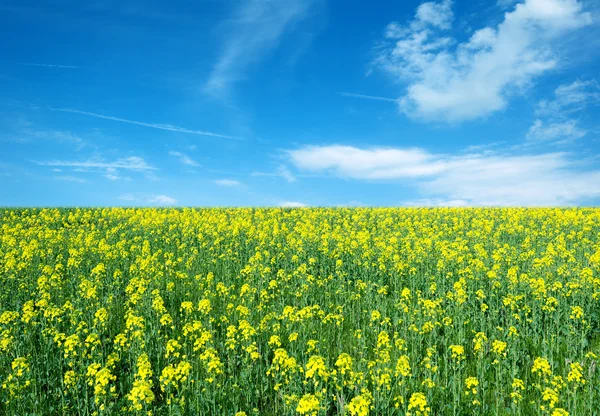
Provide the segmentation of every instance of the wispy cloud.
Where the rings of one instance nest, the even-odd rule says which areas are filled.
[[[408,207],[461,207],[468,206],[470,202],[463,200],[455,200],[433,199],[429,199],[425,198],[427,199],[422,199],[405,201],[402,205]]]
[[[156,195],[158,196],[151,197],[148,202],[156,203],[160,205],[173,205],[177,203],[177,199],[164,195]]]
[[[88,182],[85,179],[73,176],[67,175],[63,175],[65,176],[55,176],[54,179],[62,181],[78,183],[82,183],[81,184]]]
[[[73,145],[76,150],[80,150],[87,146],[90,146],[89,142],[78,135],[67,130],[39,130],[29,127],[18,128],[16,133],[9,140],[20,143],[28,143],[37,140],[52,140],[61,143],[68,143]]]
[[[119,199],[126,202],[138,205],[139,204],[148,204],[162,206],[171,206],[177,204],[177,199],[163,194],[157,194],[131,193],[119,195]]]
[[[51,68],[72,69],[80,69],[80,66],[70,65],[62,65],[52,64],[32,63],[18,63],[18,65],[26,66],[41,67]]]
[[[534,121],[527,134],[527,139],[531,142],[552,142],[556,144],[567,144],[586,135],[588,131],[579,126],[579,121],[571,118],[585,110],[588,106],[600,104],[600,85],[596,80],[584,81],[578,80],[572,83],[560,85],[554,92],[552,98],[539,101],[535,110],[536,114],[539,118]]]
[[[123,158],[110,162],[92,160],[80,161],[62,161],[58,160],[50,161],[32,161],[35,163],[42,166],[62,167],[79,168],[86,169],[90,168],[105,169],[122,169],[136,171],[143,171],[156,170],[158,169],[148,164],[143,158],[135,156]]]
[[[231,19],[224,24],[222,29],[225,40],[219,57],[204,87],[205,92],[216,97],[221,97],[227,94],[230,85],[246,77],[247,68],[261,61],[266,53],[278,46],[284,33],[294,24],[306,17],[311,7],[320,0],[243,0]]]
[[[511,96],[522,93],[535,77],[557,67],[559,57],[551,52],[553,41],[568,33],[591,23],[591,15],[583,11],[581,2],[574,0],[526,0],[516,5],[512,11],[506,13],[498,25],[485,27],[474,32],[468,41],[460,42],[445,31],[450,27],[453,16],[450,9],[451,1],[445,0],[438,2],[427,2],[420,5],[413,20],[406,25],[393,22],[385,29],[385,43],[379,49],[373,65],[389,74],[400,83],[407,85],[406,92],[399,101],[399,110],[411,117],[425,120],[455,122],[479,118],[505,108]]]
[[[582,81],[578,80],[570,84],[563,84],[556,88],[553,99],[540,101],[537,106],[536,111],[538,115],[559,117],[574,113],[583,110],[589,105],[595,105],[600,104],[600,84],[596,80]]]
[[[142,126],[167,131],[206,136],[234,140],[244,140],[241,138],[201,130],[194,130],[182,127],[166,124],[149,123],[105,115],[73,109],[63,108],[55,108],[49,107],[50,110],[84,115],[98,118],[108,120]]]
[[[305,171],[327,173],[331,175],[359,180],[392,180],[416,187],[424,198],[431,200],[448,201],[462,201],[470,205],[567,205],[579,203],[590,198],[600,197],[600,170],[589,167],[582,158],[576,158],[567,153],[545,153],[518,155],[503,153],[447,155],[431,153],[423,149],[413,148],[360,148],[348,146],[310,146],[288,152],[291,161],[297,168]]]
[[[373,96],[369,95],[357,94],[353,93],[341,92],[340,95],[345,97],[349,97],[365,99],[372,100],[390,102],[398,104],[399,103],[399,99],[397,99],[386,97]]]
[[[181,163],[188,166],[189,166],[197,167],[201,165],[192,159],[187,155],[181,152],[175,151],[169,151],[169,155],[178,158],[180,162]]]
[[[544,123],[541,119],[536,119],[527,134],[527,139],[530,140],[548,142],[566,143],[580,138],[586,135],[587,131],[579,127],[577,122],[574,120],[568,120],[563,122],[553,123]]]
[[[296,177],[292,173],[286,165],[280,165],[275,172],[253,172],[250,176],[259,177],[277,177],[282,178],[288,182],[288,183],[292,183],[296,181]]]
[[[241,182],[237,181],[238,180],[224,179],[220,179],[212,181],[216,184],[216,185],[228,187],[233,187],[242,185],[241,184]]]
[[[308,207],[308,205],[304,203],[296,201],[283,201],[278,204],[278,205],[283,208],[299,208]]]

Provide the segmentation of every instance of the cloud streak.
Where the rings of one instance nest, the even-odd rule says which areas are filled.
[[[338,93],[342,96],[347,97],[359,98],[364,99],[380,101],[390,102],[398,104],[399,100],[400,99],[395,99],[387,97],[383,97],[367,95],[351,93],[343,92]]]
[[[92,160],[82,161],[62,161],[58,160],[50,161],[32,161],[40,166],[61,167],[66,167],[84,169],[105,169],[109,170],[114,169],[121,169],[135,171],[147,171],[156,170],[158,169],[150,165],[142,158],[134,156],[132,157],[118,159],[112,162],[96,161]]]
[[[267,52],[276,48],[280,43],[282,37],[293,25],[306,17],[313,4],[321,0],[243,0],[241,5],[234,13],[233,17],[222,26],[222,30],[225,40],[219,57],[209,77],[204,86],[204,91],[212,96],[219,97],[225,96],[232,84],[244,78],[249,67],[261,61]]]
[[[201,165],[192,159],[187,155],[181,152],[175,151],[169,151],[169,155],[178,158],[180,162],[181,163],[188,166],[197,167]]]
[[[55,108],[49,107],[50,110],[55,111],[84,115],[101,119],[136,125],[156,129],[187,134],[199,135],[225,139],[242,141],[244,139],[240,138],[207,131],[195,130],[168,124],[163,124],[149,123],[127,119],[90,112],[73,109],[63,108]]]
[[[26,66],[41,67],[51,68],[72,69],[78,69],[82,68],[80,66],[70,65],[62,65],[52,64],[32,63],[18,63],[18,65]]]

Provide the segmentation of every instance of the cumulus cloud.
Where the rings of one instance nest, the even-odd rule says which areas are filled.
[[[453,155],[435,154],[422,149],[378,148],[362,148],[334,145],[330,146],[310,146],[287,152],[290,160],[298,169],[360,180],[395,180],[417,188],[425,200],[466,205],[496,205],[500,206],[515,205],[569,205],[600,196],[600,170],[589,169],[581,160],[577,160],[567,153],[549,153],[522,155],[501,154],[496,152]]]
[[[577,0],[526,0],[513,8],[498,25],[481,28],[473,33],[469,40],[461,43],[444,32],[450,27],[452,16],[449,1],[423,3],[418,9],[413,20],[407,26],[392,22],[385,30],[385,44],[379,50],[373,64],[400,82],[407,84],[406,92],[399,100],[399,109],[411,117],[427,120],[453,122],[479,118],[503,109],[512,95],[519,94],[538,76],[556,67],[559,59],[552,52],[552,42],[562,35],[591,23],[591,17]]]

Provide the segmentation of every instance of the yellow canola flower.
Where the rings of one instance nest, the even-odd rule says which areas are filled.
[[[552,371],[549,363],[545,358],[539,357],[535,359],[531,370],[533,374],[538,374],[542,376],[548,376],[552,374]]]
[[[428,405],[427,400],[425,394],[418,392],[412,394],[409,400],[407,416],[412,416],[410,415],[419,416],[428,416],[431,410]]]
[[[319,400],[315,395],[311,394],[305,394],[299,401],[296,410],[299,414],[303,415],[307,415],[316,416],[320,408],[320,404]]]

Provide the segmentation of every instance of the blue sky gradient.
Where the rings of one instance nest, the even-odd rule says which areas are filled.
[[[371,3],[355,0],[256,0],[144,1],[4,0],[0,4],[0,206],[445,206],[515,205],[538,206],[598,205],[600,201],[600,2],[596,0],[382,1]]]

